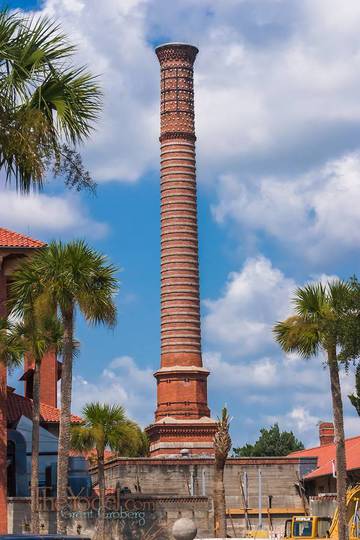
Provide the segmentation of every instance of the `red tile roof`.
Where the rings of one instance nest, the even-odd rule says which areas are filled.
[[[25,235],[0,227],[0,248],[8,247],[23,248],[38,248],[42,247],[46,245],[44,242],[37,240]]]
[[[23,415],[31,419],[33,411],[33,403],[31,399],[19,395],[13,392],[10,392],[7,397],[7,420],[9,424],[16,422]],[[41,421],[45,423],[59,423],[60,419],[60,409],[42,403],[40,406],[40,413]],[[83,422],[81,418],[75,415],[72,415],[71,419],[73,423],[78,423]]]
[[[317,468],[305,476],[305,479],[312,479],[317,477],[331,475],[333,472],[333,463],[335,462],[336,450],[335,443],[329,444],[299,451],[290,454],[289,457],[317,457]],[[360,469],[360,436],[359,436],[346,439],[345,443],[347,466],[347,470],[350,471],[356,469]]]

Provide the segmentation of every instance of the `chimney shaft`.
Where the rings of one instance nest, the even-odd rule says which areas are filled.
[[[210,414],[207,404],[206,378],[209,373],[202,367],[201,344],[198,245],[197,204],[194,109],[193,66],[198,50],[195,46],[183,44],[165,44],[156,49],[161,69],[161,132],[160,136],[161,150],[161,347],[161,368],[156,374],[158,382],[158,404],[156,419],[168,416],[179,418],[199,418]]]
[[[212,456],[214,452],[213,439],[217,429],[217,422],[211,419],[207,401],[207,377],[209,373],[202,365],[201,344],[198,249],[197,200],[195,145],[193,67],[198,50],[190,45],[174,43],[160,46],[156,49],[161,71],[161,181],[160,185],[161,197],[161,367],[155,374],[157,381],[157,406],[154,423],[146,428],[150,443],[150,456],[155,457],[180,457],[187,448],[192,455]]]
[[[334,443],[335,432],[334,431],[334,424],[331,422],[321,422],[319,425],[319,432],[320,446],[322,446]]]

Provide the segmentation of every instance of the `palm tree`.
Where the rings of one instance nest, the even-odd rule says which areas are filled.
[[[124,408],[120,406],[103,404],[97,402],[86,404],[82,411],[82,416],[85,422],[81,425],[72,426],[71,441],[71,445],[73,449],[86,453],[94,451],[96,455],[98,474],[99,496],[99,516],[97,526],[97,540],[105,540],[105,488],[104,457],[105,449],[107,448],[123,456],[138,455],[143,442],[140,428],[133,422],[127,418]]]
[[[91,183],[91,179],[82,166],[80,155],[74,150],[75,145],[88,137],[100,110],[101,102],[101,92],[94,76],[90,74],[84,66],[77,68],[71,67],[76,49],[53,21],[46,17],[33,18],[20,12],[11,12],[3,9],[0,13],[0,169],[3,169],[8,180],[15,178],[17,188],[27,193],[33,186],[41,188],[50,162],[54,165],[53,169],[55,174],[65,174],[67,183],[78,188]]]
[[[8,361],[8,365],[19,364],[26,353],[34,361],[33,386],[32,447],[31,470],[31,526],[33,534],[39,534],[39,446],[40,412],[40,375],[41,361],[44,355],[51,350],[59,350],[62,345],[63,330],[60,321],[53,317],[47,316],[40,319],[34,316],[34,311],[27,310],[25,322],[10,323],[3,319],[0,323],[6,331],[0,334],[0,350],[11,357]]]
[[[214,438],[215,461],[214,478],[214,493],[213,497],[214,501],[214,533],[217,538],[226,538],[226,507],[224,481],[224,471],[227,458],[230,451],[232,443],[229,431],[230,420],[226,406],[224,407],[220,418],[218,418],[218,422],[217,431]]]
[[[329,371],[333,413],[336,438],[337,499],[339,519],[339,540],[346,540],[347,536],[346,513],[346,491],[347,481],[343,411],[339,370],[339,364],[343,342],[344,331],[353,314],[349,308],[354,291],[351,284],[336,280],[325,286],[320,283],[308,285],[302,288],[297,289],[293,301],[296,314],[282,322],[278,322],[274,327],[275,338],[285,352],[296,352],[302,357],[307,359],[317,355],[322,350],[325,354]]]
[[[106,257],[88,246],[84,241],[73,241],[67,244],[60,242],[53,242],[25,262],[13,275],[13,282],[10,287],[11,297],[15,299],[13,306],[14,313],[19,315],[23,314],[23,307],[31,297],[36,298],[36,308],[40,311],[51,308],[58,311],[64,328],[63,341],[63,360],[61,382],[61,407],[58,452],[57,483],[57,499],[63,501],[67,501],[68,465],[70,445],[71,400],[72,388],[72,370],[75,347],[74,332],[75,317],[77,312],[81,313],[89,324],[105,324],[113,328],[116,320],[116,308],[113,297],[119,287],[115,276],[116,268],[107,262]],[[59,504],[57,521],[59,533],[64,534],[67,528]]]

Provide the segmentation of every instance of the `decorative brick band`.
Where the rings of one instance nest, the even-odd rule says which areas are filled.
[[[178,139],[182,139],[190,141],[195,143],[196,139],[196,135],[188,132],[172,131],[174,132],[166,132],[162,134],[159,138],[159,140],[161,143],[168,140]]]

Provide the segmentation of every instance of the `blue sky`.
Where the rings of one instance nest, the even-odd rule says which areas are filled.
[[[331,418],[327,373],[320,359],[305,362],[293,355],[285,358],[272,341],[271,324],[289,314],[289,300],[295,287],[313,279],[346,278],[359,271],[360,223],[360,102],[357,95],[360,82],[359,3],[355,0],[304,0],[298,3],[287,0],[129,0],[46,0],[41,3],[12,1],[8,6],[40,11],[59,20],[79,48],[78,59],[100,75],[105,95],[105,108],[96,132],[81,152],[99,187],[97,196],[69,193],[50,178],[43,195],[20,198],[11,188],[1,191],[0,207],[1,225],[44,239],[82,237],[107,254],[120,269],[121,289],[118,297],[119,321],[116,330],[88,329],[79,319],[77,331],[82,347],[75,367],[74,408],[78,411],[88,399],[119,401],[144,425],[152,420],[156,386],[151,374],[159,365],[159,180],[158,175],[159,71],[153,47],[163,41],[188,41],[201,49],[196,64],[196,116],[198,143],[199,222],[204,362],[210,367],[209,400],[214,416],[226,402],[234,418],[232,425],[234,445],[254,440],[260,428],[275,421],[309,444],[316,441],[317,421]],[[359,433],[360,422],[345,398],[354,383],[353,372],[343,378],[347,434]]]

